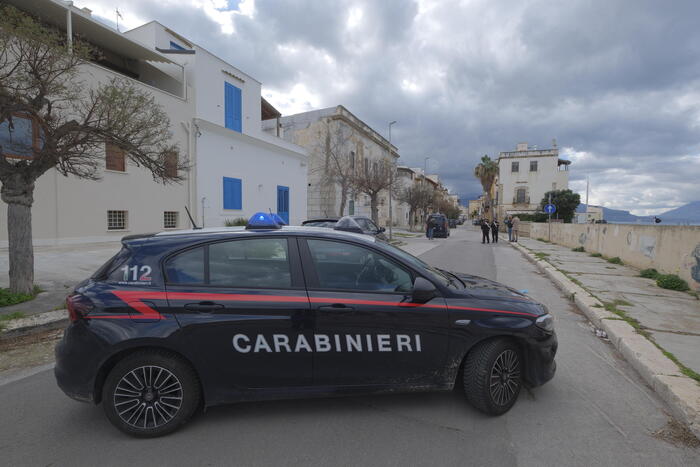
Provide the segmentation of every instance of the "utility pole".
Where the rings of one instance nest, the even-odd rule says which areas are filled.
[[[587,176],[586,199],[586,223],[588,223],[588,219],[589,201],[589,186],[590,178],[591,177]]]
[[[391,138],[391,129],[393,124],[398,123],[395,121],[389,122],[388,145],[389,160],[390,166],[390,170],[389,177],[390,177],[389,194],[389,241],[393,240],[393,223],[392,200],[393,176],[393,168],[394,166],[393,162]]]
[[[548,215],[548,241],[551,242],[551,210],[549,210]],[[548,204],[550,204],[551,206],[552,200],[552,196],[550,191],[548,199]]]

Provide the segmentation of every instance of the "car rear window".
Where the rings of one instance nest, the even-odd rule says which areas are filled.
[[[205,269],[204,256],[205,247],[197,247],[178,254],[170,259],[166,264],[166,275],[169,283],[182,284],[205,284]]]

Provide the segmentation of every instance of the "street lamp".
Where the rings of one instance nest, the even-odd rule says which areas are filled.
[[[393,175],[393,163],[391,147],[391,129],[393,124],[398,123],[395,121],[389,122],[388,142],[389,146],[388,149],[389,153],[390,171],[389,178],[390,176],[389,195],[389,239],[393,241],[393,224],[392,201]]]

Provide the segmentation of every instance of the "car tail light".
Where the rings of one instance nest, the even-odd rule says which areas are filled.
[[[87,316],[93,308],[92,302],[86,296],[79,294],[71,294],[66,299],[66,305],[68,312],[70,321],[75,322]]]

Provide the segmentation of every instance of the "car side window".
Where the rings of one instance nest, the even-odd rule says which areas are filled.
[[[379,231],[379,227],[372,221],[370,220],[366,220],[366,222],[368,230],[375,232],[377,232]]]
[[[204,284],[205,279],[204,247],[197,247],[178,254],[168,260],[165,266],[166,275],[169,283],[182,284]]]
[[[216,243],[209,245],[209,284],[217,286],[240,287],[280,288],[291,288],[291,276],[288,252],[287,238],[259,238],[238,240]]]
[[[385,292],[409,292],[412,288],[412,279],[410,273],[395,262],[380,254],[363,247],[343,242],[309,239],[308,245],[317,274],[320,288],[325,289],[334,289]]]

